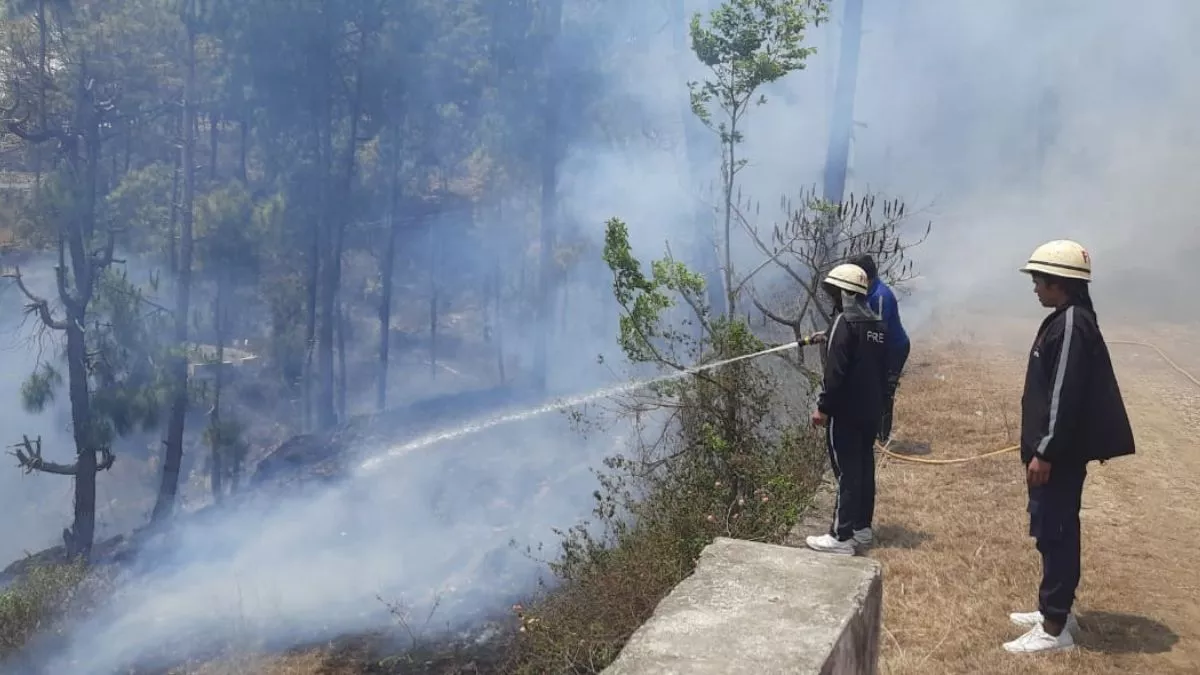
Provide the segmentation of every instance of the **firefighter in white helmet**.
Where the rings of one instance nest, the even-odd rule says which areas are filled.
[[[1052,311],[1041,324],[1029,356],[1022,401],[1021,458],[1026,467],[1031,534],[1043,561],[1037,611],[1010,614],[1013,623],[1030,630],[1003,647],[1013,653],[1035,653],[1072,649],[1077,625],[1072,610],[1081,571],[1080,507],[1087,463],[1134,453],[1134,439],[1107,348],[1099,328],[1089,290],[1093,267],[1088,252],[1076,241],[1055,240],[1037,247],[1021,271],[1030,275],[1040,304]]]
[[[827,447],[833,471],[838,483],[833,524],[827,534],[806,537],[807,546],[817,551],[853,555],[857,547],[871,545],[875,492],[874,442],[878,432],[886,385],[886,343],[884,323],[866,302],[870,279],[862,268],[852,264],[843,264],[832,268],[821,285],[834,301],[836,316],[826,338],[828,349],[822,386],[812,420],[814,426],[825,426]]]

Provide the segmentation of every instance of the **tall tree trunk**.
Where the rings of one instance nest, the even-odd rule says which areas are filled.
[[[94,540],[95,526],[96,476],[99,467],[95,454],[100,450],[90,403],[86,338],[85,331],[87,309],[95,288],[96,277],[100,269],[88,248],[94,232],[99,156],[100,152],[99,115],[94,109],[90,90],[82,84],[90,79],[85,62],[80,75],[80,93],[77,112],[79,127],[84,130],[84,170],[73,172],[82,178],[82,185],[76,184],[83,197],[79,210],[68,215],[69,223],[65,238],[69,250],[76,294],[70,298],[60,286],[60,295],[66,310],[66,324],[69,392],[73,433],[77,452],[74,492],[74,515],[72,528],[63,534],[68,556],[89,558]],[[60,262],[64,256],[60,247]]]
[[[188,405],[188,361],[185,349],[188,339],[188,334],[193,246],[192,236],[195,188],[194,154],[195,146],[195,90],[196,66],[195,47],[196,39],[193,16],[185,18],[187,33],[187,68],[183,101],[183,128],[187,130],[183,142],[181,162],[184,168],[179,267],[176,282],[174,339],[179,353],[172,358],[171,368],[173,391],[165,445],[162,479],[156,503],[152,515],[152,522],[161,522],[172,514],[176,502],[182,459],[184,430]]]
[[[302,379],[304,416],[304,428],[311,431],[314,427],[313,413],[315,406],[313,391],[314,378],[313,369],[313,362],[316,349],[321,260],[324,235],[325,174],[323,170],[318,170],[318,178],[321,182],[321,186],[317,188],[317,201],[311,225],[311,235],[307,261],[306,288],[305,360]],[[324,131],[319,120],[315,124],[313,137],[315,146],[314,151],[319,167],[324,167],[324,144],[322,139]]]
[[[558,315],[559,321],[559,329],[562,334],[565,334],[569,328],[569,314],[568,310],[569,306],[569,275],[565,270],[561,280],[561,286],[558,294],[560,299]]]
[[[178,152],[173,159],[172,190],[168,240],[169,273],[173,277],[178,274],[179,266],[178,233],[182,162],[180,155]],[[183,128],[181,116],[176,118],[176,129],[181,132]]]
[[[336,337],[337,357],[338,367],[336,372],[337,378],[336,386],[337,401],[337,412],[339,419],[344,420],[348,419],[347,412],[347,365],[346,360],[347,320],[344,306],[339,296],[336,306],[337,318]]]
[[[123,172],[127,173],[131,170],[132,156],[132,143],[134,127],[134,123],[132,119],[127,119],[125,123],[125,138],[124,151]]]
[[[365,55],[366,32],[363,28],[359,34],[359,50],[356,64],[355,85],[348,111],[349,130],[343,157],[343,166],[334,185],[336,198],[326,205],[326,219],[334,245],[328,250],[322,296],[322,319],[319,358],[320,379],[318,403],[318,427],[324,430],[337,424],[334,395],[333,347],[334,329],[341,316],[340,281],[346,222],[345,204],[350,198],[355,172],[359,122],[363,89],[363,70]],[[344,378],[344,346],[338,349],[343,361],[342,368]],[[332,133],[332,114],[325,127]],[[331,139],[326,140],[332,154]]]
[[[317,348],[316,337],[321,247],[321,243],[323,239],[320,218],[313,220],[306,273],[306,302],[305,349],[302,379],[303,414],[304,428],[311,431],[314,427],[313,415],[315,404],[313,393],[314,376],[313,371],[314,354]]]
[[[435,219],[427,219],[428,235],[428,265],[429,293],[429,330],[430,334],[429,349],[430,377],[435,380],[437,376],[438,338],[438,322],[439,286],[437,277],[438,263],[439,241]]]
[[[545,26],[548,48],[544,56],[550,72],[546,88],[546,98],[543,113],[544,132],[541,161],[541,195],[540,214],[541,222],[538,303],[534,370],[539,386],[546,388],[548,378],[547,365],[550,336],[553,326],[554,300],[552,292],[556,277],[554,252],[556,247],[558,210],[557,173],[561,153],[560,135],[561,99],[559,45],[561,30],[563,0],[551,0],[546,7]]]
[[[249,138],[248,122],[247,119],[248,114],[245,109],[247,104],[243,103],[243,108],[239,122],[239,153],[238,178],[243,183],[247,183],[247,161]]]
[[[722,244],[724,256],[723,274],[722,278],[725,295],[725,316],[732,321],[736,311],[736,302],[732,262],[732,244],[731,237],[733,193],[736,178],[737,164],[736,154],[737,142],[737,119],[739,112],[735,107],[731,116],[727,140],[725,144],[723,200],[724,200],[724,215]]]
[[[322,149],[318,173],[322,178],[322,200],[320,228],[324,244],[318,250],[321,262],[319,270],[317,332],[316,346],[317,356],[317,374],[315,407],[316,427],[320,431],[333,427],[337,423],[334,396],[333,347],[335,318],[335,291],[336,276],[333,269],[336,258],[332,216],[338,200],[331,194],[333,187],[328,184],[334,180],[330,170],[330,154],[332,150],[332,102],[325,104],[322,123]]]
[[[397,202],[399,195],[399,157],[400,153],[399,132],[394,132],[391,153],[389,189],[386,220],[387,224],[387,241],[382,262],[381,278],[382,294],[379,310],[380,336],[379,364],[376,409],[382,412],[386,407],[391,336],[390,332],[396,249],[398,234],[398,228],[396,216]]]
[[[213,308],[214,326],[217,368],[215,372],[213,404],[210,415],[210,480],[214,501],[220,504],[224,496],[223,480],[226,469],[224,461],[227,445],[221,418],[221,399],[225,364],[224,357],[225,335],[225,304],[224,299],[227,283],[223,278],[217,278]]]
[[[506,381],[503,340],[504,335],[502,306],[501,302],[502,296],[502,277],[499,257],[493,262],[492,282],[495,352],[497,363],[499,382],[502,386]]]
[[[837,77],[830,123],[829,141],[824,176],[823,197],[827,202],[840,203],[844,198],[853,128],[855,95],[859,56],[862,34],[863,0],[846,0],[844,7]]]
[[[30,291],[20,280],[19,270],[14,272],[19,287],[45,328],[66,333],[67,360],[72,429],[77,460],[70,466],[41,461],[40,442],[37,451],[26,441],[27,454],[15,452],[25,469],[74,476],[74,516],[72,526],[62,532],[67,556],[87,558],[90,554],[95,534],[96,473],[111,466],[111,452],[101,442],[90,404],[88,348],[85,331],[88,306],[94,294],[97,278],[112,263],[112,239],[101,252],[93,251],[101,143],[100,128],[104,112],[95,107],[87,61],[85,56],[79,60],[79,79],[77,83],[74,118],[69,125],[76,143],[66,144],[63,155],[71,170],[66,173],[71,197],[62,213],[58,214],[58,265],[55,270],[58,299],[65,311],[62,319],[54,318],[49,302]],[[41,127],[35,135],[21,128],[21,124],[10,124],[9,129],[23,139],[36,144],[48,139],[47,129]],[[97,460],[98,452],[106,457],[103,463]]]
[[[36,19],[39,33],[38,76],[38,94],[39,100],[37,113],[39,129],[45,130],[47,121],[46,101],[47,59],[47,35],[48,27],[46,19],[46,0],[38,0]],[[31,148],[33,152],[33,165],[35,176],[33,202],[36,213],[41,202],[42,167],[42,149],[40,144],[34,144]]]
[[[94,541],[97,461],[87,375],[85,334],[82,328],[85,312],[81,310],[68,312],[67,341],[68,374],[73,434],[77,452],[72,527],[64,535],[68,556],[88,558]]]
[[[217,170],[218,144],[219,139],[220,119],[219,113],[215,110],[210,114],[209,121],[209,180],[215,182],[218,174]]]

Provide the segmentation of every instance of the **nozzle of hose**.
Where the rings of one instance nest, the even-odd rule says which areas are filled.
[[[798,345],[802,347],[819,344],[825,342],[826,334],[822,331],[817,333],[808,335],[803,337],[798,341]]]

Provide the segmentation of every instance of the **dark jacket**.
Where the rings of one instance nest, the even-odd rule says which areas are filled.
[[[882,412],[886,379],[886,333],[883,320],[864,304],[853,304],[837,316],[828,334],[827,352],[822,389],[818,397],[818,410],[834,418],[852,423],[878,425]]]
[[[1043,321],[1029,357],[1022,401],[1021,458],[1027,464],[1036,456],[1051,462],[1067,462],[1079,464],[1133,454],[1135,450],[1133,434],[1107,348],[1093,312],[1080,305],[1071,305],[1056,310]]]
[[[892,289],[880,279],[876,278],[870,285],[867,296],[867,302],[871,309],[881,317],[885,325],[887,345],[890,352],[894,353],[909,347],[909,339],[901,321],[897,299]]]

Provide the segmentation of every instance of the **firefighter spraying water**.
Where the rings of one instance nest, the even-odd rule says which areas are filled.
[[[816,551],[853,555],[857,546],[869,546],[873,541],[872,525],[875,497],[875,469],[873,445],[878,433],[885,395],[887,368],[886,333],[883,321],[867,303],[869,280],[867,273],[856,264],[842,264],[832,269],[823,281],[823,287],[833,300],[836,315],[827,337],[828,347],[821,390],[812,417],[812,425],[825,428],[825,439],[831,466],[837,485],[834,519],[828,534],[807,537],[806,544]]]

